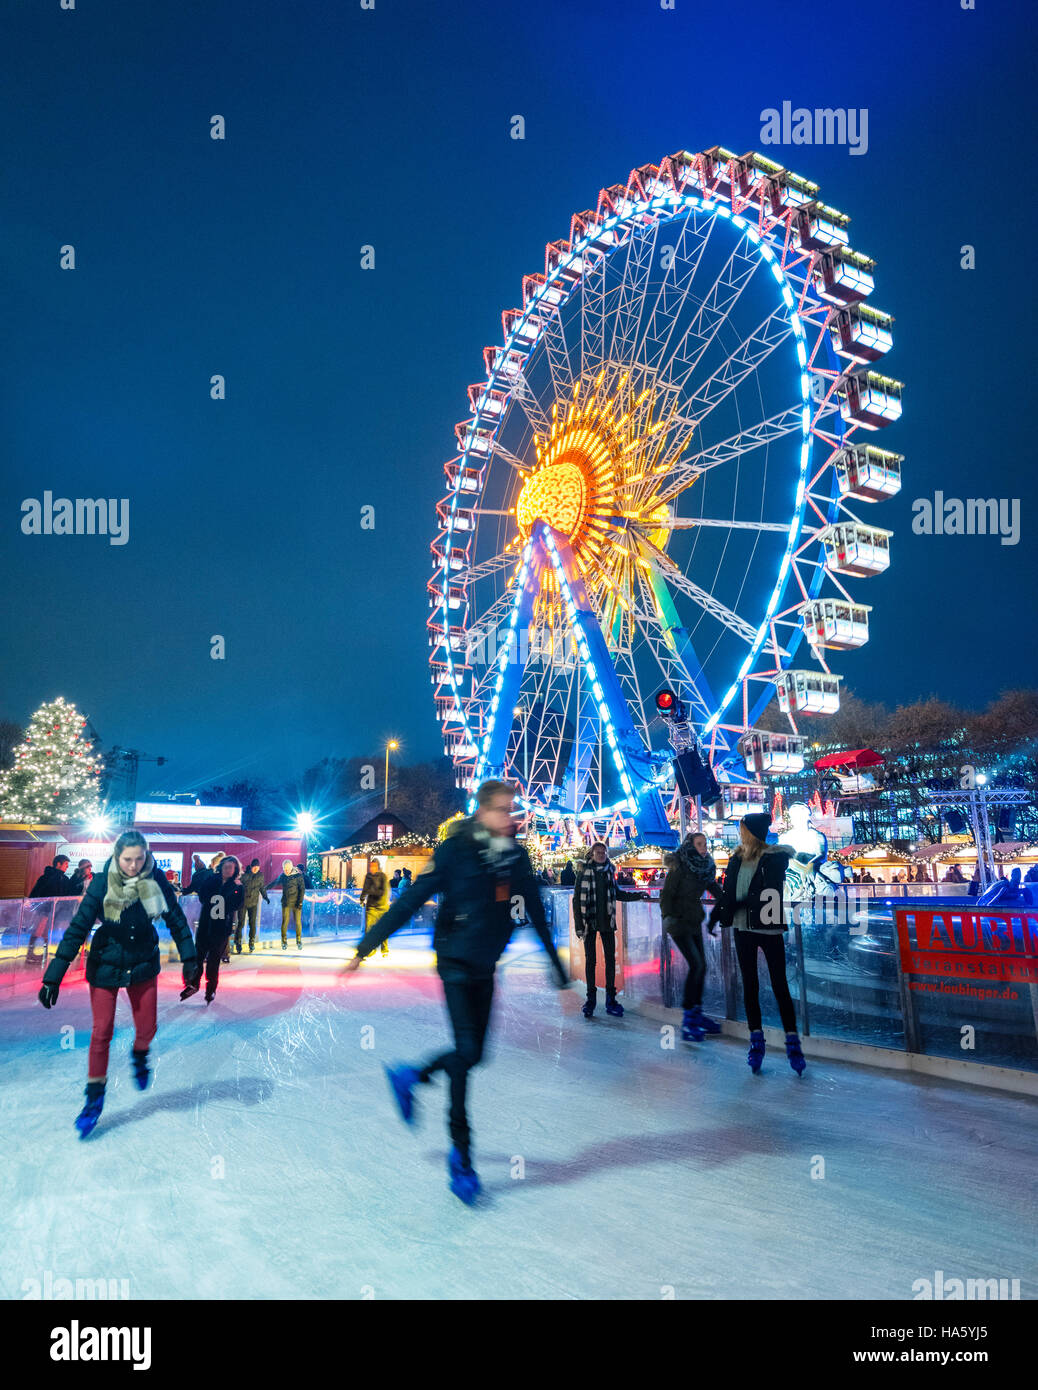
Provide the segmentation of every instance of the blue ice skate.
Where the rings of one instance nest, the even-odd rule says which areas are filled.
[[[414,1068],[406,1065],[395,1068],[385,1066],[385,1071],[403,1120],[410,1125],[415,1119],[413,1088],[420,1080],[419,1072]]]
[[[681,1028],[681,1040],[700,1042],[705,1037],[699,1009],[684,1010]]]
[[[470,1162],[466,1161],[456,1145],[451,1151],[448,1160],[449,1184],[451,1192],[467,1205],[473,1205],[481,1189],[478,1177]]]
[[[765,1054],[765,1039],[762,1030],[755,1030],[750,1032],[750,1044],[747,1059],[748,1064],[754,1074],[759,1074]]]
[[[798,1075],[802,1075],[806,1066],[806,1061],[803,1055],[799,1037],[796,1032],[786,1033],[786,1053],[791,1067]]]
[[[82,1110],[75,1120],[76,1127],[79,1132],[81,1139],[85,1139],[93,1130],[96,1126],[102,1111],[104,1100],[105,1082],[88,1082],[85,1090],[86,1102]]]
[[[139,1051],[134,1049],[131,1054],[133,1073],[137,1088],[143,1091],[148,1086],[150,1074],[148,1063],[148,1050]]]

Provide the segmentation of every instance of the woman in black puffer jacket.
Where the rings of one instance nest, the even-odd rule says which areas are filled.
[[[86,968],[93,1022],[89,1051],[86,1103],[75,1124],[84,1138],[94,1129],[102,1109],[118,989],[127,988],[136,1030],[132,1059],[136,1081],[142,1091],[148,1083],[148,1049],[156,1031],[157,979],[161,966],[155,923],[163,917],[180,951],[185,988],[197,991],[199,971],[190,929],[170,884],[155,863],[145,838],[135,830],[120,835],[102,872],[93,877],[48,966],[38,997],[46,1009],[54,1006],[64,976],[96,921],[101,920],[89,950]]]
[[[752,812],[740,821],[740,844],[729,860],[719,896],[708,923],[733,928],[735,949],[742,978],[746,1017],[750,1032],[748,1063],[755,1075],[760,1071],[765,1052],[759,996],[758,951],[763,951],[786,1037],[787,1060],[799,1076],[806,1067],[796,1026],[796,1015],[786,976],[784,888],[787,866],[794,852],[789,846],[766,844],[772,815]]]
[[[186,891],[198,893],[202,908],[196,930],[195,946],[200,966],[204,964],[206,983],[205,999],[207,1004],[212,1002],[218,985],[220,963],[226,956],[235,919],[244,899],[244,891],[240,883],[241,865],[236,856],[220,856],[211,870],[196,873]]]

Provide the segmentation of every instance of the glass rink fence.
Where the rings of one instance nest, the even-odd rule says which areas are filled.
[[[786,904],[787,979],[803,1035],[1038,1072],[1038,908],[977,908],[974,900],[936,895],[874,897],[870,890],[878,885],[852,885],[855,890]],[[688,970],[683,956],[663,928],[656,891],[651,902],[617,903],[617,986],[627,1000],[680,1008]],[[731,930],[714,937],[702,931],[707,970],[702,1004],[706,1014],[745,1023],[742,989]],[[557,942],[565,943],[572,889],[548,888]],[[764,1026],[780,1026],[778,1010],[763,957],[757,955]],[[575,977],[584,977],[583,949],[570,928],[570,972]],[[597,988],[605,988],[601,951],[597,956]]]
[[[39,977],[82,900],[73,897],[25,899],[0,899],[0,990]],[[364,932],[364,914],[355,891],[310,889],[306,893],[301,912],[302,943],[343,939],[358,941]],[[269,890],[269,903],[260,898],[255,940],[256,950],[280,952],[282,911],[280,890]],[[431,944],[436,905],[430,901],[395,936],[425,936]],[[196,895],[181,897],[180,906],[194,935],[202,906]],[[179,955],[164,923],[158,923],[160,949],[164,958],[175,961]],[[295,917],[290,911],[285,930],[289,950],[295,951]],[[65,977],[70,980],[85,971],[85,951],[81,952]],[[248,951],[250,929],[247,919],[242,924],[241,941],[243,954]]]
[[[787,977],[801,1034],[1038,1072],[1038,908],[977,908],[972,899],[928,893],[914,897],[872,895],[873,885],[853,885],[853,890],[787,904]],[[681,1008],[687,969],[684,958],[663,928],[656,889],[648,902],[617,903],[617,986],[627,1001]],[[78,906],[79,898],[0,899],[0,990],[37,979]],[[302,911],[302,941],[357,941],[364,930],[364,915],[354,891],[308,889]],[[741,984],[730,930],[715,938],[702,932],[707,969],[702,1008],[712,1016],[745,1023]],[[583,949],[572,927],[572,889],[544,885],[542,897],[555,945],[569,951],[570,974],[584,979]],[[281,894],[271,890],[269,904],[261,899],[256,948],[281,952]],[[417,937],[430,946],[437,904],[434,898],[394,937]],[[765,963],[758,959],[764,1025],[779,1026],[779,1017]],[[201,908],[198,897],[188,896],[180,904],[193,931]],[[81,952],[66,978],[82,977],[86,952]],[[177,958],[167,931],[159,927],[163,953]],[[286,929],[289,950],[295,950],[295,925],[291,914]],[[602,952],[597,953],[598,987],[604,989]],[[248,924],[242,926],[242,950],[248,950]]]

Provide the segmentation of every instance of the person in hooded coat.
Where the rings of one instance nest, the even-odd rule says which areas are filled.
[[[287,950],[287,928],[290,915],[294,918],[297,950],[302,951],[301,909],[305,898],[305,881],[297,866],[286,858],[283,862],[283,871],[277,879],[266,885],[267,889],[280,888],[282,895],[281,941],[283,951]]]
[[[244,897],[242,886],[237,880],[241,872],[240,862],[233,856],[220,856],[215,868],[205,872],[205,876],[196,875],[192,880],[192,891],[196,891],[202,905],[195,937],[195,946],[199,961],[204,964],[206,984],[205,999],[206,1005],[212,1002],[218,985],[220,964],[227,958],[228,945],[236,916]]]
[[[119,837],[103,870],[93,877],[46,970],[38,997],[45,1008],[54,1007],[64,975],[96,922],[100,921],[88,954],[86,969],[93,1023],[89,1047],[86,1104],[75,1122],[83,1139],[94,1129],[102,1111],[118,990],[125,987],[129,996],[136,1030],[132,1059],[135,1081],[142,1091],[148,1084],[148,1052],[156,1031],[157,978],[161,967],[156,922],[163,918],[180,951],[184,985],[189,991],[198,989],[199,969],[190,930],[176,897],[161,870],[157,869],[145,837],[132,829]]]
[[[688,1041],[702,1041],[706,1033],[720,1033],[720,1025],[702,1012],[702,997],[706,971],[706,961],[701,930],[706,916],[701,897],[708,891],[717,899],[720,895],[715,862],[709,853],[706,836],[698,831],[686,836],[676,852],[667,858],[667,872],[660,896],[660,908],[663,927],[688,964],[683,999],[682,1039]]]
[[[801,1075],[806,1066],[797,1030],[795,1011],[787,980],[784,934],[787,929],[783,897],[786,871],[794,849],[784,845],[768,845],[766,839],[771,821],[770,813],[749,813],[740,821],[740,845],[733,853],[726,868],[721,891],[707,924],[712,928],[715,922],[734,931],[736,953],[743,982],[745,1012],[751,1035],[747,1061],[755,1075],[760,1072],[765,1052],[759,996],[758,951],[764,954],[786,1037],[787,1058],[795,1071]]]

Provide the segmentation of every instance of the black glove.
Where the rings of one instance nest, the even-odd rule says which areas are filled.
[[[59,986],[51,984],[43,984],[40,989],[37,996],[40,1003],[46,1008],[50,1008],[58,1001]]]
[[[200,964],[192,963],[184,966],[182,974],[184,988],[179,996],[182,1001],[189,997],[198,991],[200,984],[202,969]]]

